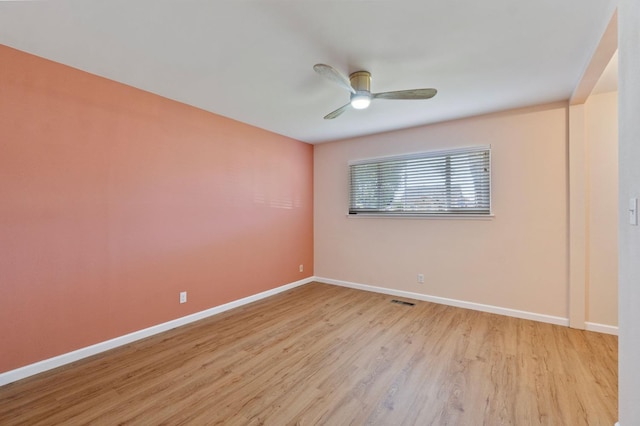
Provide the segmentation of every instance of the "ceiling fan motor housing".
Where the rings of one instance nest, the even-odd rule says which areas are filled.
[[[349,77],[351,85],[356,92],[363,91],[371,92],[371,74],[366,71],[358,71],[353,73]]]

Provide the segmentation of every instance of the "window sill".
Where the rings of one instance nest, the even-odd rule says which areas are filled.
[[[352,219],[365,219],[374,218],[381,219],[379,218],[388,219],[425,219],[448,220],[491,220],[496,216],[492,213],[488,215],[436,215],[438,214],[430,215],[422,215],[400,214],[390,214],[368,213],[359,213],[357,214],[346,214],[347,218]]]

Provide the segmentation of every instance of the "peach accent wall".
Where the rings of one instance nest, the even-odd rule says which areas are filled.
[[[18,51],[0,45],[0,280],[0,373],[9,370],[290,283],[313,275],[313,150],[312,146]],[[188,291],[188,303],[179,305],[179,291]],[[299,264],[304,264],[304,274],[298,271]]]
[[[314,154],[315,238],[315,276],[502,307],[568,318],[568,242],[567,105],[562,103],[541,106],[324,144],[316,145]],[[490,219],[398,219],[348,217],[348,161],[371,157],[488,144],[492,145],[492,194],[494,217]],[[417,273],[425,274],[425,284],[417,284]]]
[[[589,96],[585,104],[585,130],[587,145],[587,198],[588,260],[587,321],[606,325],[617,326],[618,322],[617,300],[618,296],[618,122],[617,106],[618,98],[617,91]]]

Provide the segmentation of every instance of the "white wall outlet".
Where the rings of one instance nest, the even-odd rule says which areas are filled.
[[[186,303],[187,301],[187,292],[185,291],[181,292],[180,291],[179,299],[180,303]]]
[[[305,265],[301,264],[299,266],[299,272],[303,272],[304,268],[304,266]]]
[[[629,223],[632,225],[638,225],[638,199],[636,198],[630,198],[629,203]]]
[[[421,284],[424,284],[425,280],[424,274],[418,274],[417,277],[417,282]]]

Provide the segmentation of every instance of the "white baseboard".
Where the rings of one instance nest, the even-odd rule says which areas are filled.
[[[589,322],[585,322],[585,329],[588,331],[598,332],[601,333],[614,335],[618,336],[618,327],[616,326],[607,325],[596,323]]]
[[[8,384],[39,373],[53,369],[97,354],[141,339],[221,313],[231,309],[245,305],[311,282],[314,281],[315,277],[308,278],[291,283],[253,295],[202,311],[115,338],[25,366],[0,374],[0,386]]]
[[[569,319],[565,318],[500,307],[434,296],[373,286],[338,280],[320,277],[315,277],[316,281],[351,288],[379,293],[425,301],[457,307],[519,318],[565,326],[569,326]]]

